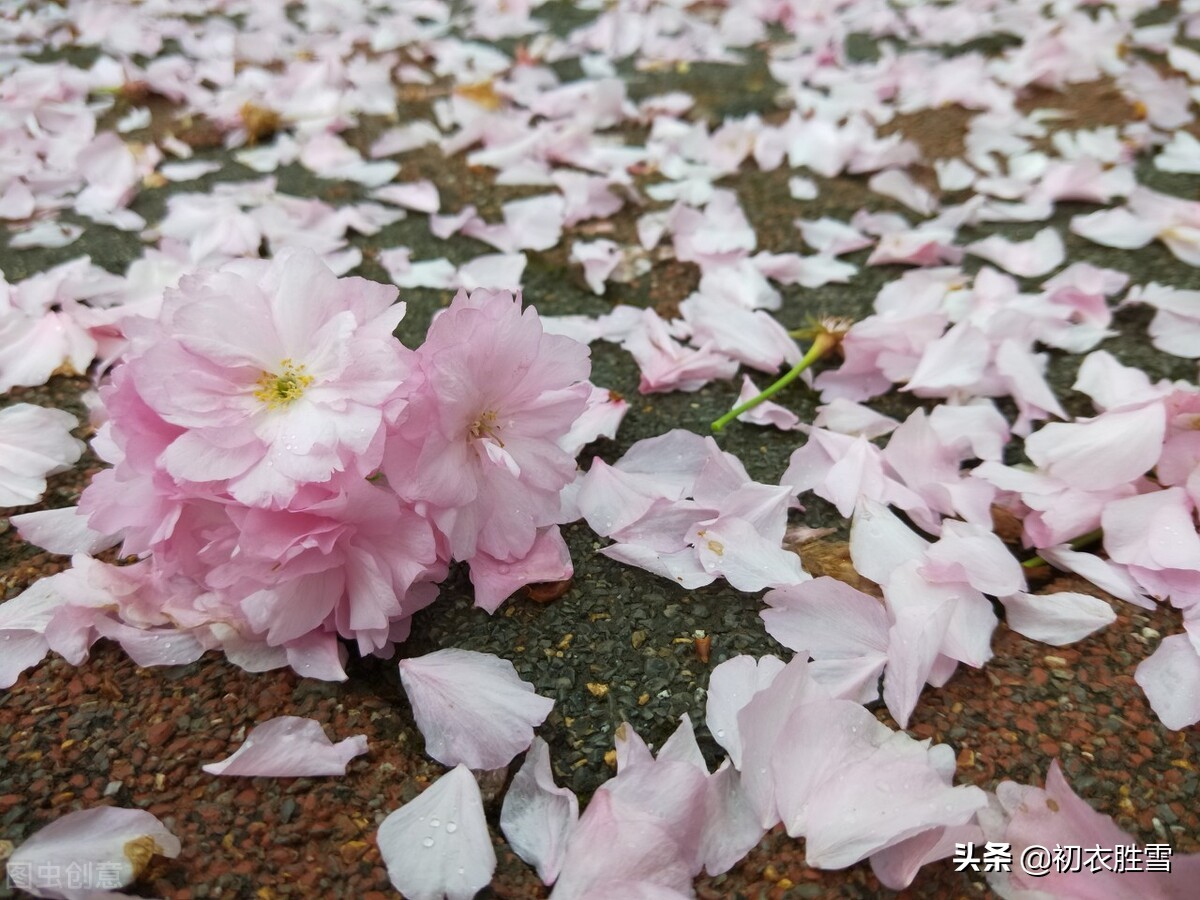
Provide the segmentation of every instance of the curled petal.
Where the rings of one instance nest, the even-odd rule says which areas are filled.
[[[500,827],[516,854],[535,867],[544,884],[553,884],[561,868],[567,843],[579,817],[578,799],[571,790],[555,786],[548,747],[540,738],[535,738],[524,763],[514,778],[505,796],[500,818]]]
[[[348,761],[368,751],[366,735],[357,735],[332,744],[319,723],[311,719],[294,716],[281,716],[256,726],[232,756],[220,762],[204,765],[203,770],[212,775],[286,777],[344,776]]]
[[[111,807],[101,807],[72,812],[41,829],[17,849],[7,862],[8,877],[14,885],[38,897],[58,898],[105,895],[104,889],[127,885],[136,880],[154,855],[175,858],[181,851],[180,841],[155,817],[146,811]],[[64,873],[78,873],[85,883],[64,889]]]

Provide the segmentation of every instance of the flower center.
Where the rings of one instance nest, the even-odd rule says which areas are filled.
[[[254,393],[254,397],[271,409],[278,409],[286,406],[303,395],[305,389],[314,381],[313,376],[307,374],[306,367],[302,364],[296,364],[289,358],[281,361],[278,373],[263,372],[257,382],[258,388]]]
[[[468,432],[468,440],[490,439],[496,442],[501,447],[505,446],[496,433],[499,429],[497,411],[489,410],[480,415],[478,419],[472,424]]]

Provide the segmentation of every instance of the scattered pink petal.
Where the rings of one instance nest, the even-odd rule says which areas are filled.
[[[1023,636],[1055,646],[1063,646],[1081,639],[1116,620],[1116,615],[1109,604],[1102,599],[1074,592],[1062,592],[1040,595],[1019,592],[1001,599],[1006,611],[1006,621],[1010,628]]]
[[[621,263],[623,255],[619,246],[611,240],[602,239],[597,241],[587,242],[577,241],[573,243],[570,255],[571,261],[580,263],[583,267],[585,279],[590,289],[597,295],[603,295],[605,291],[605,283]]]
[[[1030,240],[1021,242],[1012,241],[999,235],[994,235],[966,246],[967,252],[983,258],[1020,277],[1033,278],[1045,275],[1062,265],[1065,259],[1065,248],[1057,229],[1047,228],[1040,231]]]
[[[578,801],[573,791],[555,785],[547,743],[535,737],[525,760],[507,789],[500,816],[500,827],[514,852],[537,870],[544,884],[553,884],[560,871],[568,842],[579,818]]]
[[[758,425],[771,426],[786,431],[796,429],[801,422],[797,415],[779,404],[769,400],[761,403],[750,410],[739,415],[737,420]],[[747,376],[743,376],[743,384],[741,392],[735,402],[735,406],[745,403],[762,393]]]
[[[410,900],[470,900],[490,882],[497,863],[485,817],[482,800],[476,780],[467,766],[459,764],[427,788],[416,798],[390,814],[379,827],[376,839],[392,885]]]
[[[907,173],[899,169],[890,169],[873,175],[867,184],[872,191],[896,200],[921,215],[928,216],[937,210],[938,202],[934,196],[913,181]]]
[[[574,574],[569,550],[556,525],[540,531],[532,547],[525,556],[515,560],[498,560],[481,551],[469,560],[470,577],[475,590],[475,604],[489,613],[493,612],[509,597],[520,588],[528,584],[564,581]]]
[[[10,520],[23,539],[52,553],[63,555],[79,553],[94,555],[119,543],[121,535],[104,535],[94,531],[87,524],[87,516],[80,513],[76,507],[65,507],[59,509],[43,510],[12,516]]]
[[[416,658],[403,659],[400,663],[400,675],[419,729],[424,737],[428,754],[445,765],[464,764],[473,769],[493,769],[506,766],[516,754],[528,748],[533,738],[533,729],[545,719],[555,702],[535,694],[533,685],[520,679],[511,662],[489,654],[457,649],[444,649]]]
[[[823,576],[806,583],[769,591],[764,599],[771,608],[760,613],[769,634],[783,645],[798,653],[806,653],[814,658],[809,668],[813,679],[827,688],[831,694],[866,703],[879,697],[878,680],[888,659],[888,617],[884,606],[874,598],[830,577]]]
[[[626,897],[628,882],[644,882],[690,896],[692,887],[692,870],[666,825],[658,818],[623,809],[607,790],[599,790],[594,795],[571,836],[564,861],[552,895],[555,900],[573,900]]]
[[[1187,634],[1178,634],[1165,637],[1153,654],[1138,665],[1134,676],[1163,725],[1172,730],[1186,729],[1200,721],[1200,654]]]
[[[46,476],[67,470],[82,454],[85,446],[69,432],[79,424],[74,416],[66,412],[25,403],[19,403],[0,410],[0,507],[13,507],[29,505],[39,501],[46,489]]]
[[[1161,453],[1165,428],[1165,413],[1161,404],[1149,404],[1138,409],[1105,413],[1090,420],[1072,423],[1052,423],[1044,426],[1026,440],[1025,449],[1030,459],[1046,473],[1082,489],[1101,490],[1126,484],[1151,469]]]
[[[438,212],[440,201],[438,189],[431,181],[423,180],[417,182],[389,184],[378,188],[371,192],[372,197],[395,205],[425,213],[434,214]]]
[[[1174,487],[1109,502],[1104,508],[1101,523],[1104,533],[1104,547],[1113,562],[1150,569],[1181,569],[1195,571],[1200,569],[1200,539],[1193,523],[1193,511],[1186,493],[1182,488]]]
[[[320,722],[299,716],[280,716],[255,726],[246,737],[242,745],[227,759],[202,766],[203,770],[212,775],[259,777],[300,777],[343,776],[350,760],[367,752],[367,739],[364,734],[351,737],[334,744],[330,742]]]
[[[38,247],[47,248],[59,248],[67,246],[82,236],[84,229],[79,225],[49,221],[43,221],[15,233],[9,239],[9,246],[13,249],[22,249]]]
[[[1050,765],[1044,789],[1004,781],[996,789],[996,804],[980,814],[979,819],[988,840],[1009,843],[1015,861],[1032,845],[1051,847],[1057,846],[1106,847],[1137,845],[1133,837],[1117,827],[1112,818],[1097,811],[1071,790],[1064,777],[1058,761],[1054,760]],[[1011,873],[989,875],[989,882],[1002,894],[1014,896],[1030,892],[1056,897],[1087,898],[1091,900],[1136,900],[1140,898],[1185,898],[1194,893],[1195,878],[1200,870],[1200,854],[1173,857],[1170,872],[1147,872],[1141,869],[1120,873],[1103,867],[1096,870],[1048,867],[1046,871],[1029,874],[1016,865]]]
[[[792,713],[779,735],[773,761],[781,814],[789,835],[806,837],[806,860],[812,867],[841,869],[877,852],[932,828],[965,824],[987,802],[985,793],[975,786],[952,786],[953,752],[945,745],[930,747],[878,722],[870,712],[848,700],[831,700],[806,703]]]
[[[711,672],[706,704],[706,723],[715,740],[728,752],[735,767],[741,768],[742,743],[738,727],[738,714],[750,701],[757,692],[767,687],[784,667],[784,663],[776,657],[767,655],[759,659],[740,654],[720,664]]]
[[[101,807],[71,812],[42,828],[15,850],[7,862],[8,877],[14,886],[25,890],[37,897],[72,898],[111,896],[106,889],[129,885],[138,878],[154,855],[176,858],[181,850],[180,842],[158,819],[146,811],[113,807]],[[78,871],[82,883],[68,887],[63,874]]]

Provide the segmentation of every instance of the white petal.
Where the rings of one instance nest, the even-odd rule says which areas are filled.
[[[214,775],[284,777],[307,777],[344,775],[348,761],[368,751],[366,735],[357,735],[332,744],[320,723],[311,719],[295,716],[280,716],[256,726],[247,736],[243,744],[227,760],[202,766],[205,772]]]
[[[752,524],[741,518],[723,516],[714,523],[701,527],[693,538],[698,558],[706,572],[722,576],[734,587],[741,591],[755,592],[768,588],[803,583],[812,577],[804,571],[798,555],[765,538]]]
[[[783,660],[767,655],[757,660],[751,656],[741,655],[725,661],[714,668],[710,676],[706,705],[706,723],[713,737],[729,754],[735,766],[741,768],[741,741],[738,726],[738,714],[757,692],[769,686],[784,666]]]
[[[999,235],[993,235],[966,246],[967,252],[990,261],[1011,273],[1023,277],[1036,277],[1045,275],[1062,264],[1065,258],[1065,250],[1062,239],[1056,229],[1049,227],[1038,232],[1032,239],[1025,241],[1012,241]]]
[[[496,866],[496,858],[485,819],[481,795],[474,777],[466,766],[458,765],[413,800],[389,815],[379,827],[377,841],[392,884],[409,900],[470,900],[489,883]]]
[[[757,692],[737,714],[738,729],[740,737],[742,783],[748,800],[763,827],[770,828],[780,821],[779,790],[773,761],[777,754],[777,745],[790,712],[807,703],[828,698],[827,692],[810,677],[810,669],[803,656],[794,657],[777,675],[768,687]]]
[[[402,660],[399,665],[401,679],[430,756],[446,765],[464,764],[474,769],[492,769],[506,766],[514,756],[529,747],[533,737],[533,728],[544,720],[553,706],[553,701],[535,694],[533,685],[520,679],[511,662],[489,654],[457,649],[444,649],[421,657]]]
[[[52,553],[66,555],[81,553],[92,555],[116,545],[121,539],[121,534],[103,535],[89,528],[87,516],[79,514],[77,507],[65,507],[51,510],[43,510],[12,516],[10,520],[22,538]]]
[[[850,550],[853,564],[858,573],[880,585],[885,584],[894,570],[899,566],[913,559],[919,559],[930,544],[902,522],[888,507],[865,497],[856,507],[851,529]]]
[[[64,889],[66,872],[78,872],[85,881],[78,887],[94,889],[98,894],[103,888],[129,885],[138,877],[154,854],[175,858],[181,851],[180,841],[156,818],[146,811],[111,807],[102,807],[69,813],[37,832],[14,852],[7,863],[8,876],[16,886],[27,890],[35,896],[57,898],[88,895],[92,891]]]
[[[1124,208],[1117,208],[1074,217],[1069,225],[1071,231],[1101,245],[1123,249],[1137,249],[1145,246],[1157,236],[1160,227],[1155,223],[1145,221]]]
[[[816,659],[845,658],[887,653],[888,613],[879,601],[833,578],[822,576],[806,583],[770,591],[763,599],[773,608],[760,612],[769,633],[773,638],[795,652],[806,651]]]
[[[1137,667],[1134,678],[1145,693],[1155,713],[1166,727],[1173,730],[1183,729],[1200,721],[1200,657],[1185,633],[1166,637],[1153,654]]]
[[[579,818],[578,799],[571,790],[554,785],[548,746],[539,738],[535,738],[524,763],[513,779],[505,796],[500,817],[500,827],[514,852],[526,862],[535,867],[544,884],[553,884],[561,868],[570,835]]]
[[[1072,643],[1115,621],[1116,614],[1105,600],[1079,593],[1062,592],[1046,595],[1036,595],[1020,592],[1000,599],[1007,612],[1006,621],[1010,628],[1023,636],[1055,646],[1061,646]]]
[[[727,871],[744,858],[749,851],[759,843],[765,830],[760,824],[742,786],[741,775],[732,765],[730,759],[726,761],[708,780],[704,822],[699,855],[707,872],[711,875],[718,875]]]
[[[709,585],[715,581],[715,576],[705,571],[692,548],[671,552],[659,552],[640,544],[626,544],[618,543],[602,549],[601,553],[611,559],[644,569],[678,583],[681,587],[690,590]]]

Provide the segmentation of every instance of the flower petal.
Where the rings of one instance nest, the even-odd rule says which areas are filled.
[[[1006,611],[1006,621],[1010,628],[1023,636],[1055,646],[1061,646],[1075,642],[1115,621],[1116,615],[1109,604],[1102,599],[1076,592],[1060,592],[1047,595],[1035,595],[1019,592],[1001,599]]]
[[[500,816],[500,826],[512,849],[523,860],[536,868],[544,884],[553,884],[562,866],[568,840],[579,818],[578,798],[571,790],[555,785],[547,743],[535,737],[524,763],[513,779],[506,793]]]
[[[356,735],[335,744],[331,743],[320,722],[297,716],[281,716],[258,725],[247,735],[243,744],[228,759],[203,766],[204,771],[212,775],[284,777],[342,776],[350,760],[368,751],[366,735]]]
[[[98,894],[106,888],[127,885],[135,881],[154,854],[174,858],[180,854],[181,843],[158,819],[146,811],[113,807],[101,807],[69,813],[38,831],[16,850],[7,862],[8,877],[14,885],[40,897],[59,898]],[[77,871],[85,882],[76,889],[63,889],[63,873]]]
[[[418,727],[425,739],[427,753],[446,766],[464,764],[473,769],[493,769],[506,766],[516,754],[529,747],[533,737],[533,728],[544,720],[555,702],[535,694],[533,685],[520,679],[511,662],[489,654],[457,649],[444,649],[421,657],[402,660],[399,665],[401,681],[411,703]]]
[[[717,743],[727,751],[734,765],[741,769],[742,746],[738,726],[738,714],[758,691],[768,687],[784,666],[783,660],[769,655],[756,659],[747,655],[740,655],[719,664],[711,673],[706,702],[706,724]]]
[[[1166,727],[1173,730],[1183,729],[1200,721],[1200,656],[1185,633],[1165,637],[1154,653],[1137,667],[1134,678],[1145,693],[1155,713]]]
[[[485,819],[481,795],[474,777],[467,767],[460,764],[439,779],[416,798],[390,814],[379,827],[377,841],[392,884],[409,900],[470,900],[489,883],[496,866],[496,858]]]

